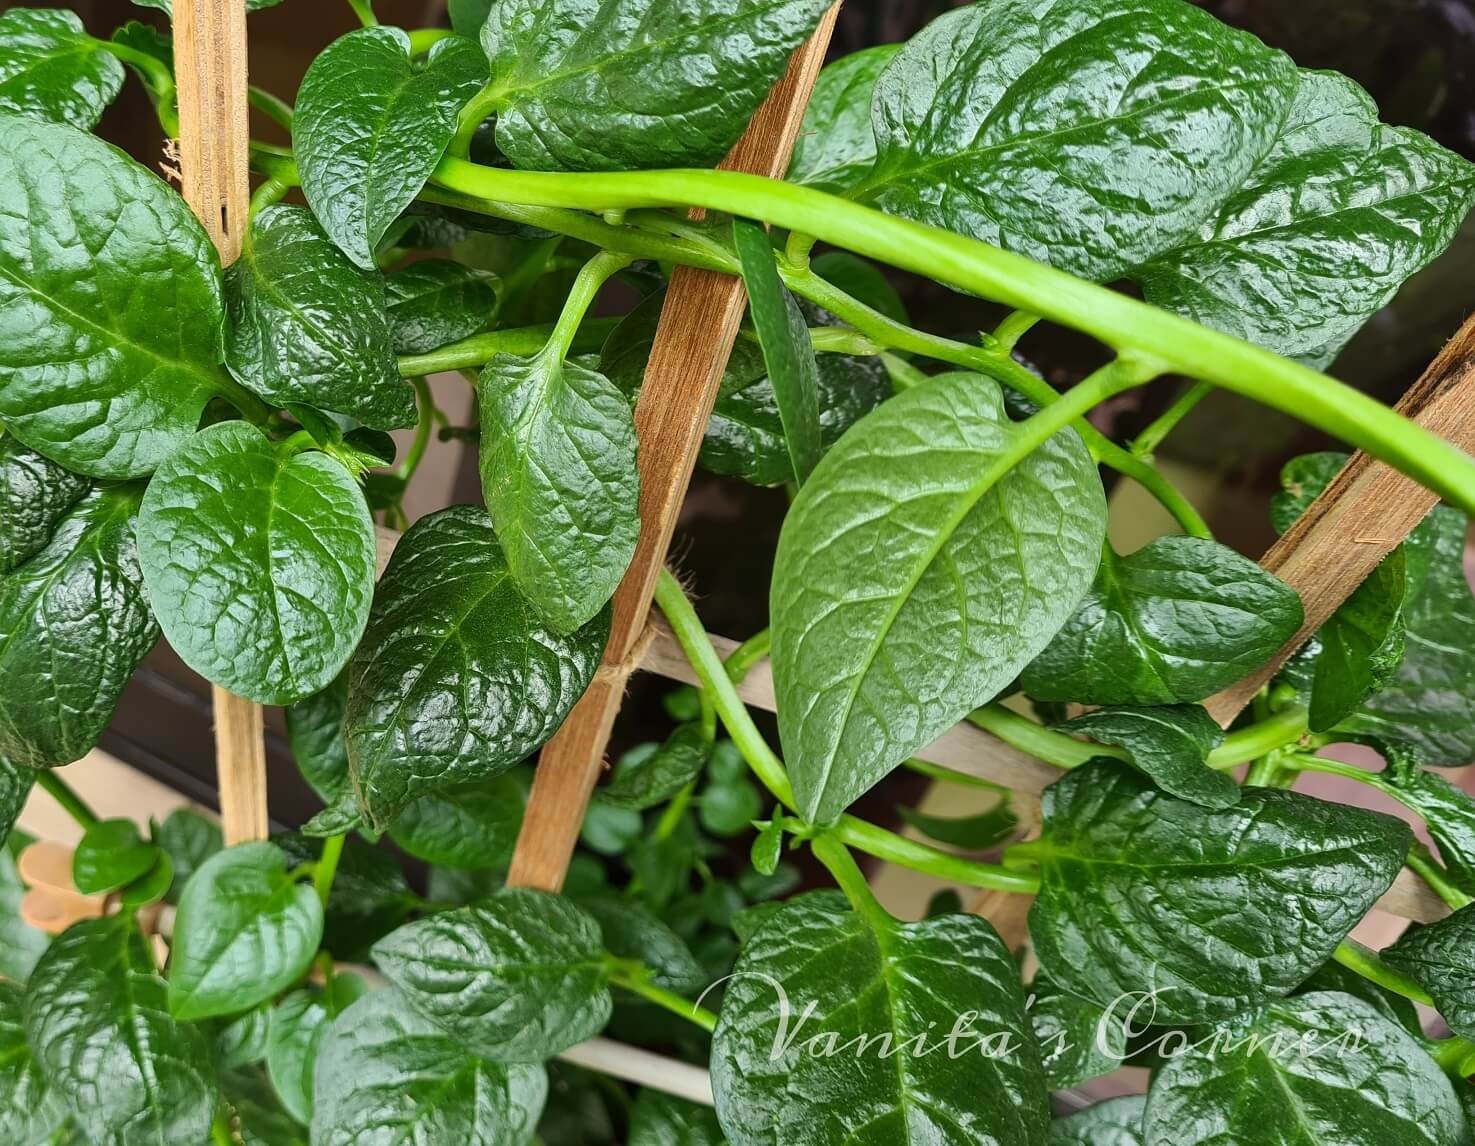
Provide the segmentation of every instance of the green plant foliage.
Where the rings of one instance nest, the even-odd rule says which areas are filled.
[[[112,819],[95,823],[85,832],[74,853],[72,877],[77,890],[85,895],[102,894],[120,889],[147,874],[159,860],[159,849],[142,840],[137,827],[131,820]]]
[[[79,16],[64,10],[17,8],[0,15],[0,111],[16,113],[51,122],[65,123],[89,131],[119,92],[124,76],[122,64],[87,34]]]
[[[386,278],[387,314],[394,350],[400,354],[426,353],[474,334],[486,325],[497,302],[494,281],[485,273],[450,260],[430,259],[413,263]]]
[[[43,549],[67,512],[90,489],[90,483],[23,445],[12,437],[0,438],[0,548],[0,576],[11,571]]]
[[[1224,732],[1201,705],[1179,705],[1147,708],[1101,708],[1064,723],[1059,729],[1082,734],[1097,742],[1126,748],[1130,763],[1166,793],[1211,809],[1227,808],[1238,801],[1240,789],[1231,777],[1207,767],[1207,755],[1222,743]]]

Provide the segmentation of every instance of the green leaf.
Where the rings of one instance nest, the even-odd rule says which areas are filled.
[[[1468,1140],[1465,1119],[1448,1079],[1415,1039],[1359,999],[1326,991],[1279,1001],[1237,1017],[1167,1062],[1152,1080],[1144,1121],[1146,1142],[1185,1146],[1230,1142],[1253,1142],[1267,1146],[1340,1146],[1345,1143],[1391,1143],[1425,1146],[1456,1146]]]
[[[1240,185],[1274,140],[1295,86],[1295,69],[1287,57],[1178,0],[1083,0],[1042,10],[1025,0],[986,0],[936,19],[902,49],[875,82],[872,116],[877,138],[877,167],[850,193],[887,211],[972,236],[1093,280],[1111,280],[1193,234],[1208,214]]]
[[[36,453],[10,435],[0,437],[0,575],[9,572],[42,550],[65,515],[89,490],[90,482]]]
[[[323,1042],[317,1059],[316,1084],[318,1099],[312,1122],[313,1146],[361,1146],[368,1142],[455,1143],[460,1146],[523,1146],[531,1141],[547,1094],[547,1076],[541,1065],[503,1064],[468,1054],[466,1045],[415,1012],[398,990],[384,990],[365,996],[334,1023]]]
[[[579,899],[579,906],[593,916],[600,928],[604,948],[618,958],[637,960],[651,970],[650,983],[681,994],[695,993],[705,985],[705,973],[685,941],[647,908],[634,900],[604,896],[590,896]]]
[[[208,1139],[216,1101],[209,1048],[198,1029],[175,1022],[166,1009],[166,986],[155,970],[150,943],[127,913],[77,923],[56,939],[38,962],[29,982],[25,1006],[26,1037],[49,1083],[64,1095],[77,1128],[87,1140],[118,1146],[167,1146],[174,1143],[201,1143]]]
[[[1053,1122],[1050,1127],[1048,1146],[1147,1146],[1142,1127],[1147,1097],[1140,1095],[1129,1095],[1100,1102],[1076,1114]]]
[[[1208,768],[1207,756],[1224,741],[1224,731],[1201,705],[1175,705],[1146,708],[1101,708],[1056,726],[1062,731],[1081,733],[1097,742],[1127,749],[1130,763],[1166,793],[1211,809],[1224,809],[1239,801],[1240,787],[1229,775]]]
[[[1475,200],[1475,167],[1418,132],[1379,123],[1375,103],[1357,84],[1336,73],[1303,70],[1274,144],[1236,190],[1179,245],[1155,256],[1137,275],[1150,302],[1319,368],[1326,367],[1352,335],[1391,298],[1402,282],[1446,249]]]
[[[224,845],[222,831],[217,824],[189,808],[180,808],[172,812],[153,832],[153,842],[170,857],[173,874],[169,895],[171,902],[176,902],[190,876],[213,855],[221,851]]]
[[[27,981],[37,961],[50,942],[49,936],[25,923],[19,914],[20,904],[25,892],[25,886],[19,876],[14,859],[9,848],[0,847],[0,977],[19,984]]]
[[[88,35],[80,17],[68,10],[17,8],[0,15],[0,110],[90,130],[119,92],[125,75],[121,62]]]
[[[1475,797],[1436,774],[1419,767],[1415,757],[1395,745],[1387,747],[1388,767],[1384,774],[1394,796],[1424,819],[1430,835],[1438,846],[1441,859],[1455,882],[1471,894],[1475,894]]]
[[[818,366],[804,313],[779,279],[774,252],[765,228],[739,218],[733,222],[734,243],[749,299],[749,311],[762,350],[796,484],[807,481],[821,455]]]
[[[718,837],[727,838],[746,834],[763,810],[763,794],[751,780],[744,777],[731,781],[710,784],[701,791],[698,808],[700,822],[704,830]]]
[[[59,1090],[48,1086],[40,1065],[34,1058],[26,1042],[23,1021],[24,996],[21,987],[0,978],[0,1140],[18,1146],[47,1143],[68,1117],[65,1101]]]
[[[479,35],[481,29],[495,0],[449,0],[449,13],[453,29],[460,35],[475,40]]]
[[[1318,632],[1319,654],[1316,659],[1307,723],[1312,732],[1325,732],[1358,710],[1361,705],[1385,686],[1403,659],[1405,643],[1404,601],[1408,587],[1404,547],[1399,546],[1345,599]]]
[[[350,791],[347,748],[343,730],[343,719],[347,698],[347,673],[340,675],[320,691],[286,708],[285,717],[289,745],[300,772],[314,792],[327,804],[333,804]]]
[[[857,424],[823,460],[787,515],[778,547],[771,599],[774,671],[781,736],[801,815],[815,824],[829,821],[905,759],[1008,685],[1069,617],[1095,572],[1104,535],[1105,504],[1095,465],[1074,430],[1060,432],[1000,477],[991,466],[1018,448],[1019,427],[1006,416],[997,383],[978,375],[950,373],[906,391]]]
[[[1107,547],[1089,594],[1059,633],[1021,676],[1022,689],[1036,699],[1107,705],[1163,705],[1199,701],[1240,680],[1270,657],[1299,630],[1303,617],[1302,603],[1294,590],[1250,560],[1214,541],[1175,536],[1159,538],[1124,558]]]
[[[763,876],[773,876],[778,869],[782,853],[784,838],[783,820],[780,814],[776,813],[772,819],[763,824],[751,847],[750,861],[754,870]]]
[[[138,521],[139,554],[152,602],[168,641],[184,662],[217,685],[263,704],[291,704],[326,687],[344,667],[367,623],[375,573],[375,538],[367,507],[353,478],[339,462],[319,452],[296,452],[243,422],[227,422],[203,430],[160,468],[146,491]]]
[[[608,612],[567,637],[546,628],[516,587],[485,510],[462,505],[422,518],[402,537],[381,582],[367,632],[350,667],[345,726],[354,784],[372,827],[384,828],[405,804],[424,795],[500,774],[529,755],[555,731],[592,679],[608,636]]]
[[[37,778],[37,770],[13,764],[0,757],[0,848],[4,847],[27,800]],[[0,977],[6,977],[3,967],[3,956],[0,956]]]
[[[590,622],[608,602],[629,565],[639,534],[637,448],[632,410],[620,391],[600,373],[561,358],[555,346],[529,359],[500,353],[486,365],[478,385],[482,435],[480,469],[483,494],[511,573],[521,591],[553,627],[569,633]]]
[[[1009,840],[1020,826],[1009,799],[1005,798],[983,812],[963,817],[945,817],[928,814],[905,806],[898,806],[896,810],[903,821],[932,839],[955,847],[972,851],[986,850]]]
[[[424,796],[404,807],[389,835],[406,853],[430,863],[472,870],[506,869],[510,864],[525,811],[531,780],[526,770],[519,769],[470,785]]]
[[[952,915],[910,924],[849,911],[832,899],[809,896],[775,907],[746,942],[727,987],[713,1043],[711,1069],[718,1116],[733,1146],[797,1142],[812,1146],[859,1142],[940,1146],[1039,1144],[1048,1119],[1047,1092],[1013,960],[992,928],[978,916]]]
[[[1413,1001],[1382,986],[1337,962],[1333,959],[1322,965],[1297,988],[1296,995],[1320,991],[1340,992],[1357,998],[1371,1006],[1388,1020],[1422,1039],[1424,1035],[1418,1007]]]
[[[47,768],[72,763],[93,748],[110,720],[122,691],[137,666],[158,641],[159,629],[149,609],[133,532],[141,491],[135,485],[91,490],[65,514],[44,548],[12,572],[0,576],[0,758],[16,766]]]
[[[294,149],[305,197],[326,232],[347,256],[366,271],[375,269],[375,250],[387,231],[419,193],[455,135],[459,110],[486,82],[486,62],[471,42],[455,36],[434,44],[423,64],[412,61],[409,36],[400,29],[381,26],[356,30],[337,39],[312,62],[299,89],[294,126]]]
[[[178,1019],[192,1021],[244,1011],[286,990],[304,974],[316,954],[323,935],[323,909],[312,884],[297,882],[289,872],[286,855],[273,844],[262,842],[237,845],[212,856],[193,875],[181,896],[174,929],[169,977],[169,1008]]]
[[[243,1146],[307,1146],[308,1140],[306,1132],[285,1110],[272,1088],[268,1077],[259,1067],[249,1066],[223,1072],[220,1079],[221,1093],[234,1117]]]
[[[600,925],[588,912],[562,897],[528,889],[505,889],[471,907],[440,913],[412,922],[374,945],[375,964],[403,992],[412,1006],[433,1020],[471,1053],[503,1062],[540,1062],[600,1032],[610,1016],[611,1000]]]
[[[640,1091],[631,1109],[627,1146],[722,1146],[726,1142],[715,1113],[712,1108],[646,1088]]]
[[[497,302],[494,280],[486,273],[451,260],[430,259],[417,262],[387,277],[385,282],[388,304],[387,314],[395,352],[399,354],[423,354],[475,334],[488,323]]]
[[[266,1059],[268,1075],[275,1091],[283,1106],[293,1119],[304,1125],[311,1120],[314,1106],[314,1070],[321,1043],[328,1029],[330,1017],[324,996],[305,990],[297,990],[285,997],[270,1013]]]
[[[161,849],[155,848],[155,860],[147,871],[121,890],[120,905],[123,909],[135,909],[164,899],[172,887],[174,876],[173,864],[168,854]]]
[[[538,169],[609,170],[655,167],[706,167],[722,159],[783,73],[793,52],[814,31],[828,0],[564,0],[552,6],[540,0],[500,0],[481,31],[481,43],[492,64],[491,96],[497,116],[496,143],[516,167]]]
[[[1029,1014],[1050,1089],[1065,1089],[1113,1072],[1126,1063],[1129,1055],[1128,1030],[1124,1006],[1119,1005],[1109,1011],[1098,1004],[1066,993],[1041,971],[1030,986]]]
[[[385,279],[376,271],[361,271],[335,247],[306,208],[278,204],[260,212],[247,235],[240,258],[225,272],[231,328],[226,362],[232,373],[246,386],[276,406],[306,405],[317,410],[349,416],[368,426],[386,430],[416,425],[417,409],[413,390],[400,377],[386,304]]]
[[[414,900],[399,863],[390,851],[372,846],[357,836],[347,837],[325,912],[323,946],[342,961],[365,961],[372,943],[402,925]],[[324,841],[295,834],[281,834],[271,839],[287,854],[289,869],[320,861]]]
[[[660,746],[648,745],[627,752],[620,758],[608,783],[597,789],[598,798],[607,804],[642,811],[667,802],[697,777],[706,763],[711,747],[701,726],[695,722],[679,725]]]
[[[886,317],[910,325],[907,307],[884,273],[874,263],[846,251],[827,251],[811,259],[811,269],[819,276]]]
[[[221,1029],[216,1039],[216,1051],[221,1069],[228,1071],[240,1067],[264,1063],[268,1047],[271,1013],[268,1007],[260,1006],[248,1011]]]
[[[787,177],[788,181],[842,193],[870,173],[876,158],[876,138],[871,116],[872,96],[878,79],[904,45],[884,44],[853,53],[825,66],[818,77],[795,144]]]
[[[596,795],[589,804],[580,827],[580,843],[590,850],[604,856],[622,855],[644,833],[643,819],[639,812],[629,808],[607,803]]]
[[[16,438],[75,472],[115,479],[146,475],[195,431],[207,401],[229,382],[217,365],[223,357],[224,317],[218,255],[190,209],[161,179],[114,148],[74,128],[0,114],[0,322],[0,420]]]
[[[1381,952],[1384,961],[1409,975],[1432,996],[1439,1011],[1454,1032],[1467,1038],[1475,1037],[1475,931],[1475,904],[1432,924],[1414,927],[1407,931],[1391,946]]]
[[[1097,761],[1072,771],[1045,791],[1043,840],[1036,848],[1043,888],[1030,914],[1030,932],[1043,969],[1064,990],[1107,1006],[1127,992],[1155,992],[1138,1021],[1165,1024],[1215,1021],[1291,991],[1326,959],[1390,884],[1400,869],[1412,835],[1406,825],[1388,816],[1280,790],[1247,788],[1232,808],[1212,811],[1161,793],[1135,772],[1113,762]]]
[[[109,819],[94,824],[87,828],[73,855],[73,881],[78,891],[85,895],[99,895],[119,889],[146,874],[156,863],[161,853],[158,848],[142,840],[137,826],[128,819]]]

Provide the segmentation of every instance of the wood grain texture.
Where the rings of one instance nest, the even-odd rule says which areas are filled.
[[[180,164],[183,197],[198,217],[227,266],[239,256],[249,211],[249,143],[246,18],[244,0],[173,0],[173,30],[180,127]],[[212,685],[220,803],[226,844],[266,838],[268,829],[263,717],[259,707]]]
[[[1437,504],[1438,497],[1388,465],[1358,451],[1298,521],[1263,555],[1260,564],[1293,587],[1302,598],[1306,618],[1300,630],[1264,667],[1205,702],[1211,714],[1226,727],[1281,666],[1332,614],[1377,566]],[[1471,316],[1394,408],[1468,453],[1475,453],[1475,317]]]
[[[508,880],[510,885],[560,890],[590,796],[604,764],[604,754],[625,686],[619,674],[643,629],[712,407],[747,302],[740,279],[680,266],[672,277],[635,414],[639,451],[641,532],[633,560],[613,599],[614,621],[604,660],[605,672],[573,709],[560,731],[544,746]],[[800,125],[833,30],[838,5],[825,15],[811,39],[796,52],[783,79],[775,87],[721,167],[776,177],[784,175]]]

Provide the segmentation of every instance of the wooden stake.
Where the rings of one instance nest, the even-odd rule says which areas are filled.
[[[245,0],[173,0],[173,22],[180,125],[180,163],[184,197],[203,224],[226,266],[238,258],[249,212],[249,144],[246,23]],[[259,706],[213,686],[218,778],[224,837],[227,845],[267,837],[268,827],[263,719]]]
[[[673,274],[635,416],[639,444],[641,534],[631,566],[615,595],[612,633],[599,674],[557,734],[544,746],[508,880],[510,885],[560,890],[588,802],[603,765],[603,758],[653,596],[716,395],[747,302],[740,279],[681,266]],[[722,167],[776,177],[783,176],[838,14],[838,4],[825,15],[811,39],[795,53],[786,74],[761,107]]]

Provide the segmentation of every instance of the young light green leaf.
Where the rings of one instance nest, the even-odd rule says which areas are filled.
[[[316,1089],[318,1097],[312,1123],[313,1146],[361,1146],[368,1142],[454,1143],[458,1146],[522,1146],[531,1142],[547,1094],[547,1077],[542,1065],[502,1064],[469,1054],[466,1045],[414,1011],[398,990],[374,991],[354,1005],[330,1028],[317,1056]]]
[[[207,401],[229,383],[218,366],[223,354],[224,316],[218,255],[190,209],[162,180],[112,147],[75,128],[0,114],[0,419],[18,439],[75,472],[115,479],[146,475],[195,430]],[[29,209],[32,202],[46,202],[46,210]]]
[[[1144,1117],[1145,1146],[1206,1146],[1210,1143],[1253,1142],[1267,1146],[1338,1146],[1345,1143],[1396,1143],[1411,1146],[1456,1146],[1468,1140],[1465,1119],[1449,1080],[1416,1040],[1359,999],[1325,991],[1279,1001],[1236,1017],[1170,1060],[1154,1076]]]
[[[1129,1052],[1129,1035],[1122,1007],[1109,1011],[1097,1003],[1071,995],[1060,989],[1045,973],[1039,972],[1029,988],[1029,1014],[1049,1086],[1053,1089],[1065,1089],[1113,1072],[1126,1063]]]
[[[997,384],[983,376],[952,373],[903,393],[857,424],[824,459],[791,508],[779,541],[771,599],[774,670],[781,735],[801,814],[813,822],[827,822],[909,756],[1008,685],[1072,614],[1096,569],[1104,536],[1105,504],[1095,465],[1074,430],[1063,431],[1023,457],[1019,427],[1006,416]]]
[[[416,425],[417,413],[414,391],[400,379],[386,306],[385,279],[376,271],[361,271],[335,247],[305,208],[278,204],[258,213],[243,245],[241,257],[226,271],[226,288],[231,325],[226,364],[242,383],[276,406],[305,405],[319,411],[347,415],[368,426],[386,430]]]
[[[787,180],[841,193],[861,181],[871,170],[876,160],[876,138],[871,115],[872,99],[877,80],[903,46],[899,44],[881,44],[841,58],[823,68],[815,84],[794,149]]]
[[[706,976],[687,943],[669,926],[638,901],[608,896],[587,896],[579,899],[579,905],[596,920],[600,929],[604,948],[618,958],[636,960],[651,970],[650,983],[681,994],[696,993],[705,985]]]
[[[715,1113],[712,1108],[646,1088],[640,1091],[631,1109],[627,1146],[724,1146],[725,1141]]]
[[[124,78],[123,65],[99,43],[88,36],[81,19],[70,10],[15,8],[0,16],[0,110],[91,130],[120,89]]]
[[[375,574],[375,539],[368,509],[354,479],[340,463],[324,454],[273,442],[254,427],[240,421],[216,424],[201,432],[162,466],[147,489],[138,520],[139,555],[154,608],[171,646],[187,664],[216,684],[263,704],[290,704],[326,687],[344,667],[367,623]]]
[[[511,862],[528,797],[531,777],[526,769],[517,769],[474,784],[427,795],[405,806],[389,832],[396,844],[409,854],[430,863],[472,870],[505,870]]]
[[[65,1101],[59,1090],[48,1086],[40,1065],[34,1058],[26,1042],[23,1021],[24,997],[22,987],[0,978],[0,1139],[14,1146],[29,1146],[53,1141],[52,1136],[69,1117]]]
[[[181,896],[174,929],[169,977],[169,1007],[178,1019],[190,1021],[242,1012],[286,990],[306,971],[317,952],[323,933],[323,907],[312,885],[295,881],[289,872],[286,857],[273,843],[240,844],[212,856],[194,873]]]
[[[17,767],[48,768],[72,763],[93,748],[110,720],[123,689],[137,666],[158,641],[159,629],[149,609],[133,533],[141,489],[133,485],[91,490],[65,514],[44,548],[12,572],[0,576],[0,758]]]
[[[667,802],[699,775],[707,760],[711,747],[700,724],[694,722],[679,725],[659,747],[651,745],[648,751],[632,750],[620,758],[609,782],[597,790],[598,797],[608,804],[641,811]]]
[[[1129,1095],[1097,1103],[1078,1113],[1051,1123],[1047,1146],[1146,1146],[1142,1125],[1146,1106],[1146,1095]]]
[[[698,802],[699,820],[704,830],[720,838],[729,838],[749,833],[753,822],[763,813],[763,794],[751,780],[744,776],[732,780],[710,783],[702,789]]]
[[[1429,925],[1413,927],[1381,953],[1385,962],[1409,975],[1432,996],[1439,1011],[1454,1032],[1467,1038],[1475,1037],[1475,935],[1475,905],[1471,905]]]
[[[541,0],[502,0],[494,6],[481,32],[481,43],[492,64],[491,96],[497,117],[496,143],[516,167],[539,169],[603,170],[714,165],[727,153],[785,69],[793,52],[814,31],[828,0],[565,0],[551,7]]]
[[[124,1146],[159,1146],[163,1143],[201,1143],[208,1139],[216,1103],[209,1049],[198,1028],[176,1023],[167,1011],[165,983],[155,970],[151,947],[130,912],[76,923],[53,942],[37,964],[28,985],[25,1007],[26,1037],[50,1085],[63,1094],[75,1124],[88,1141]]]
[[[750,861],[754,870],[763,876],[773,876],[778,869],[783,847],[784,838],[783,821],[780,814],[776,813],[772,819],[763,824],[751,847]]]
[[[169,856],[172,867],[172,880],[169,892],[170,902],[176,902],[190,876],[207,860],[223,848],[223,834],[218,824],[187,808],[180,808],[172,812],[153,832],[153,842]]]
[[[1314,732],[1328,731],[1350,715],[1385,686],[1404,656],[1405,639],[1403,605],[1408,587],[1404,546],[1399,546],[1349,595],[1317,633],[1319,649],[1314,668],[1307,726]]]
[[[155,861],[146,872],[123,888],[119,898],[120,906],[126,910],[135,909],[165,899],[173,883],[174,873],[172,861],[168,854],[161,849],[155,848]]]
[[[1057,726],[1063,731],[1083,734],[1092,740],[1127,749],[1132,764],[1164,792],[1210,809],[1224,809],[1239,801],[1240,787],[1229,775],[1208,768],[1207,755],[1223,742],[1225,732],[1200,704],[1136,708],[1101,708]]]
[[[1245,557],[1214,541],[1177,536],[1160,538],[1123,558],[1107,547],[1089,594],[1057,635],[1024,671],[1020,685],[1032,698],[1104,705],[1166,705],[1198,701],[1237,681],[1271,657],[1299,628],[1304,614],[1296,591]]]
[[[460,109],[486,82],[486,62],[471,42],[455,36],[435,43],[421,67],[412,61],[409,36],[400,29],[382,26],[355,30],[333,42],[309,67],[298,94],[294,124],[294,151],[309,206],[333,241],[362,269],[374,270],[376,247],[388,229],[417,196],[453,138]]]
[[[1042,890],[1030,914],[1030,932],[1043,969],[1064,990],[1107,1006],[1127,993],[1152,991],[1151,1005],[1139,1014],[1140,1023],[1184,1024],[1219,1020],[1289,992],[1326,959],[1396,877],[1412,837],[1407,825],[1388,816],[1275,789],[1250,788],[1227,810],[1209,810],[1161,793],[1132,770],[1115,762],[1096,761],[1069,773],[1044,793],[1045,832],[1038,847]]]
[[[480,469],[484,497],[516,585],[554,628],[570,633],[591,621],[609,600],[629,565],[639,534],[637,448],[632,410],[620,391],[600,373],[561,358],[554,347],[529,359],[500,353],[487,364],[478,386],[482,434]]]
[[[803,486],[818,463],[821,449],[818,366],[805,318],[797,303],[779,279],[774,253],[765,227],[740,219],[733,221],[734,242],[749,300],[749,312],[762,350],[796,484]]]
[[[119,889],[146,874],[159,861],[160,849],[142,840],[137,826],[128,819],[110,819],[97,822],[87,828],[73,855],[73,883],[82,895],[100,895]]]
[[[345,725],[353,783],[372,827],[386,828],[403,805],[428,793],[495,776],[524,759],[553,733],[591,681],[608,635],[608,612],[568,637],[545,626],[514,584],[485,510],[462,505],[420,519],[401,540],[381,582],[368,631],[351,665]]]
[[[471,907],[435,914],[406,925],[374,946],[375,963],[416,1009],[430,1018],[472,1053],[503,1062],[540,1062],[602,1031],[612,1007],[600,925],[588,912],[562,897],[528,889],[505,889]]]
[[[486,273],[451,260],[430,259],[416,262],[385,279],[388,319],[395,352],[399,354],[422,354],[475,334],[489,322],[497,300],[492,278]]]
[[[712,1047],[712,1082],[721,1126],[734,1146],[798,1142],[816,1146],[863,1141],[892,1144],[1034,1146],[1042,1141],[1048,1119],[1047,1093],[1014,962],[989,924],[976,916],[952,915],[910,924],[855,913],[829,899],[810,896],[775,907],[746,942],[727,987]]]
[[[299,989],[285,997],[271,1012],[269,1021],[266,1060],[268,1076],[281,1103],[293,1119],[304,1125],[311,1121],[314,1105],[314,1072],[318,1052],[331,1020],[325,995]]]
[[[64,516],[90,488],[90,482],[36,453],[10,435],[0,437],[0,575],[8,573],[43,549]]]

